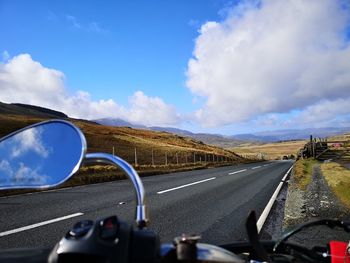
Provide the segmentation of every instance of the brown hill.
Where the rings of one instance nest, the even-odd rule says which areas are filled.
[[[114,148],[114,153],[124,159],[131,163],[135,163],[135,148],[137,156],[137,165],[147,165],[152,164],[152,151],[155,165],[182,163],[212,161],[224,161],[228,159],[238,162],[243,161],[241,157],[230,151],[217,147],[207,145],[201,142],[185,137],[165,132],[161,132],[125,127],[114,127],[101,125],[91,122],[73,119],[66,119],[77,125],[84,132],[88,145],[88,152],[103,152],[112,153]],[[6,114],[0,114],[0,138],[14,131],[31,124],[50,119],[48,116],[44,117]]]

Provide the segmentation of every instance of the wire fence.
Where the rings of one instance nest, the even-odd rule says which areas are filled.
[[[131,164],[136,166],[143,165],[150,165],[154,166],[163,165],[181,165],[195,163],[220,163],[236,161],[237,157],[220,154],[200,152],[190,152],[155,150],[157,149],[144,150],[135,148],[131,151],[118,153],[118,150],[112,146],[111,152],[113,155],[117,155],[125,160]]]

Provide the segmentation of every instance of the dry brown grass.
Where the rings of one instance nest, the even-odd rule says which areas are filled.
[[[245,156],[256,156],[261,153],[265,159],[281,159],[285,155],[292,155],[296,156],[299,150],[305,145],[306,141],[289,141],[287,142],[282,142],[262,144],[245,144],[231,149],[238,154]]]
[[[331,189],[343,203],[349,207],[350,207],[350,170],[344,167],[337,163],[333,162],[328,162],[330,163],[325,163],[321,165],[321,169],[322,173]]]
[[[126,127],[115,127],[99,125],[85,121],[68,119],[82,130],[86,138],[88,146],[88,152],[99,152],[112,153],[112,148],[114,145],[115,154],[132,164],[134,164],[134,159],[135,147],[137,150],[138,165],[134,165],[135,168],[141,176],[145,176],[159,174],[200,169],[225,165],[242,163],[252,161],[243,159],[232,152],[215,146],[210,146],[192,139],[164,132],[159,132],[140,129],[134,129]],[[110,166],[93,166],[81,168],[79,172],[63,185],[64,187],[118,180],[126,177],[120,170]],[[0,137],[27,126],[47,119],[35,117],[18,115],[8,115],[0,114]],[[0,195],[28,192],[27,190],[3,192]],[[221,161],[212,162],[213,155],[222,156]],[[230,162],[223,162],[224,157],[232,158]],[[154,165],[152,165],[152,149],[154,154]],[[165,156],[167,156],[167,165],[165,165]]]
[[[331,141],[350,141],[350,132],[348,133],[346,133],[339,135],[332,136],[328,138],[327,139]]]
[[[208,161],[212,161],[212,154],[230,158],[235,162],[242,162],[246,161],[237,156],[232,152],[218,147],[212,146],[184,137],[164,132],[159,132],[140,129],[134,129],[126,127],[115,127],[99,125],[84,121],[79,120],[69,119],[81,129],[85,135],[88,146],[88,152],[101,152],[112,153],[113,146],[116,154],[130,163],[134,163],[135,147],[137,151],[137,158],[138,164],[148,165],[152,164],[152,151],[153,149],[154,165],[164,165],[167,157],[167,164],[172,164],[189,162]],[[43,118],[12,115],[6,115],[0,114],[0,137],[26,126],[44,120]]]

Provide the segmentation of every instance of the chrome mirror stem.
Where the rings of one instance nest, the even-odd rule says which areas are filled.
[[[136,212],[136,216],[135,214],[137,226],[141,229],[145,227],[148,221],[146,212],[145,195],[145,191],[141,179],[137,173],[129,163],[118,157],[110,154],[100,153],[90,153],[85,155],[84,163],[86,164],[97,163],[101,163],[113,165],[118,167],[123,170],[132,182],[135,192],[137,201]]]

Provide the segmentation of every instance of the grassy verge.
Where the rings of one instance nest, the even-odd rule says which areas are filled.
[[[296,183],[296,187],[304,191],[305,191],[307,187],[310,183],[312,178],[312,172],[314,165],[318,163],[318,161],[313,159],[300,159],[295,163],[294,168],[294,182]]]
[[[321,165],[321,169],[322,173],[331,189],[343,203],[349,207],[350,207],[350,170],[344,167],[337,163],[331,162],[327,163],[325,163]]]

